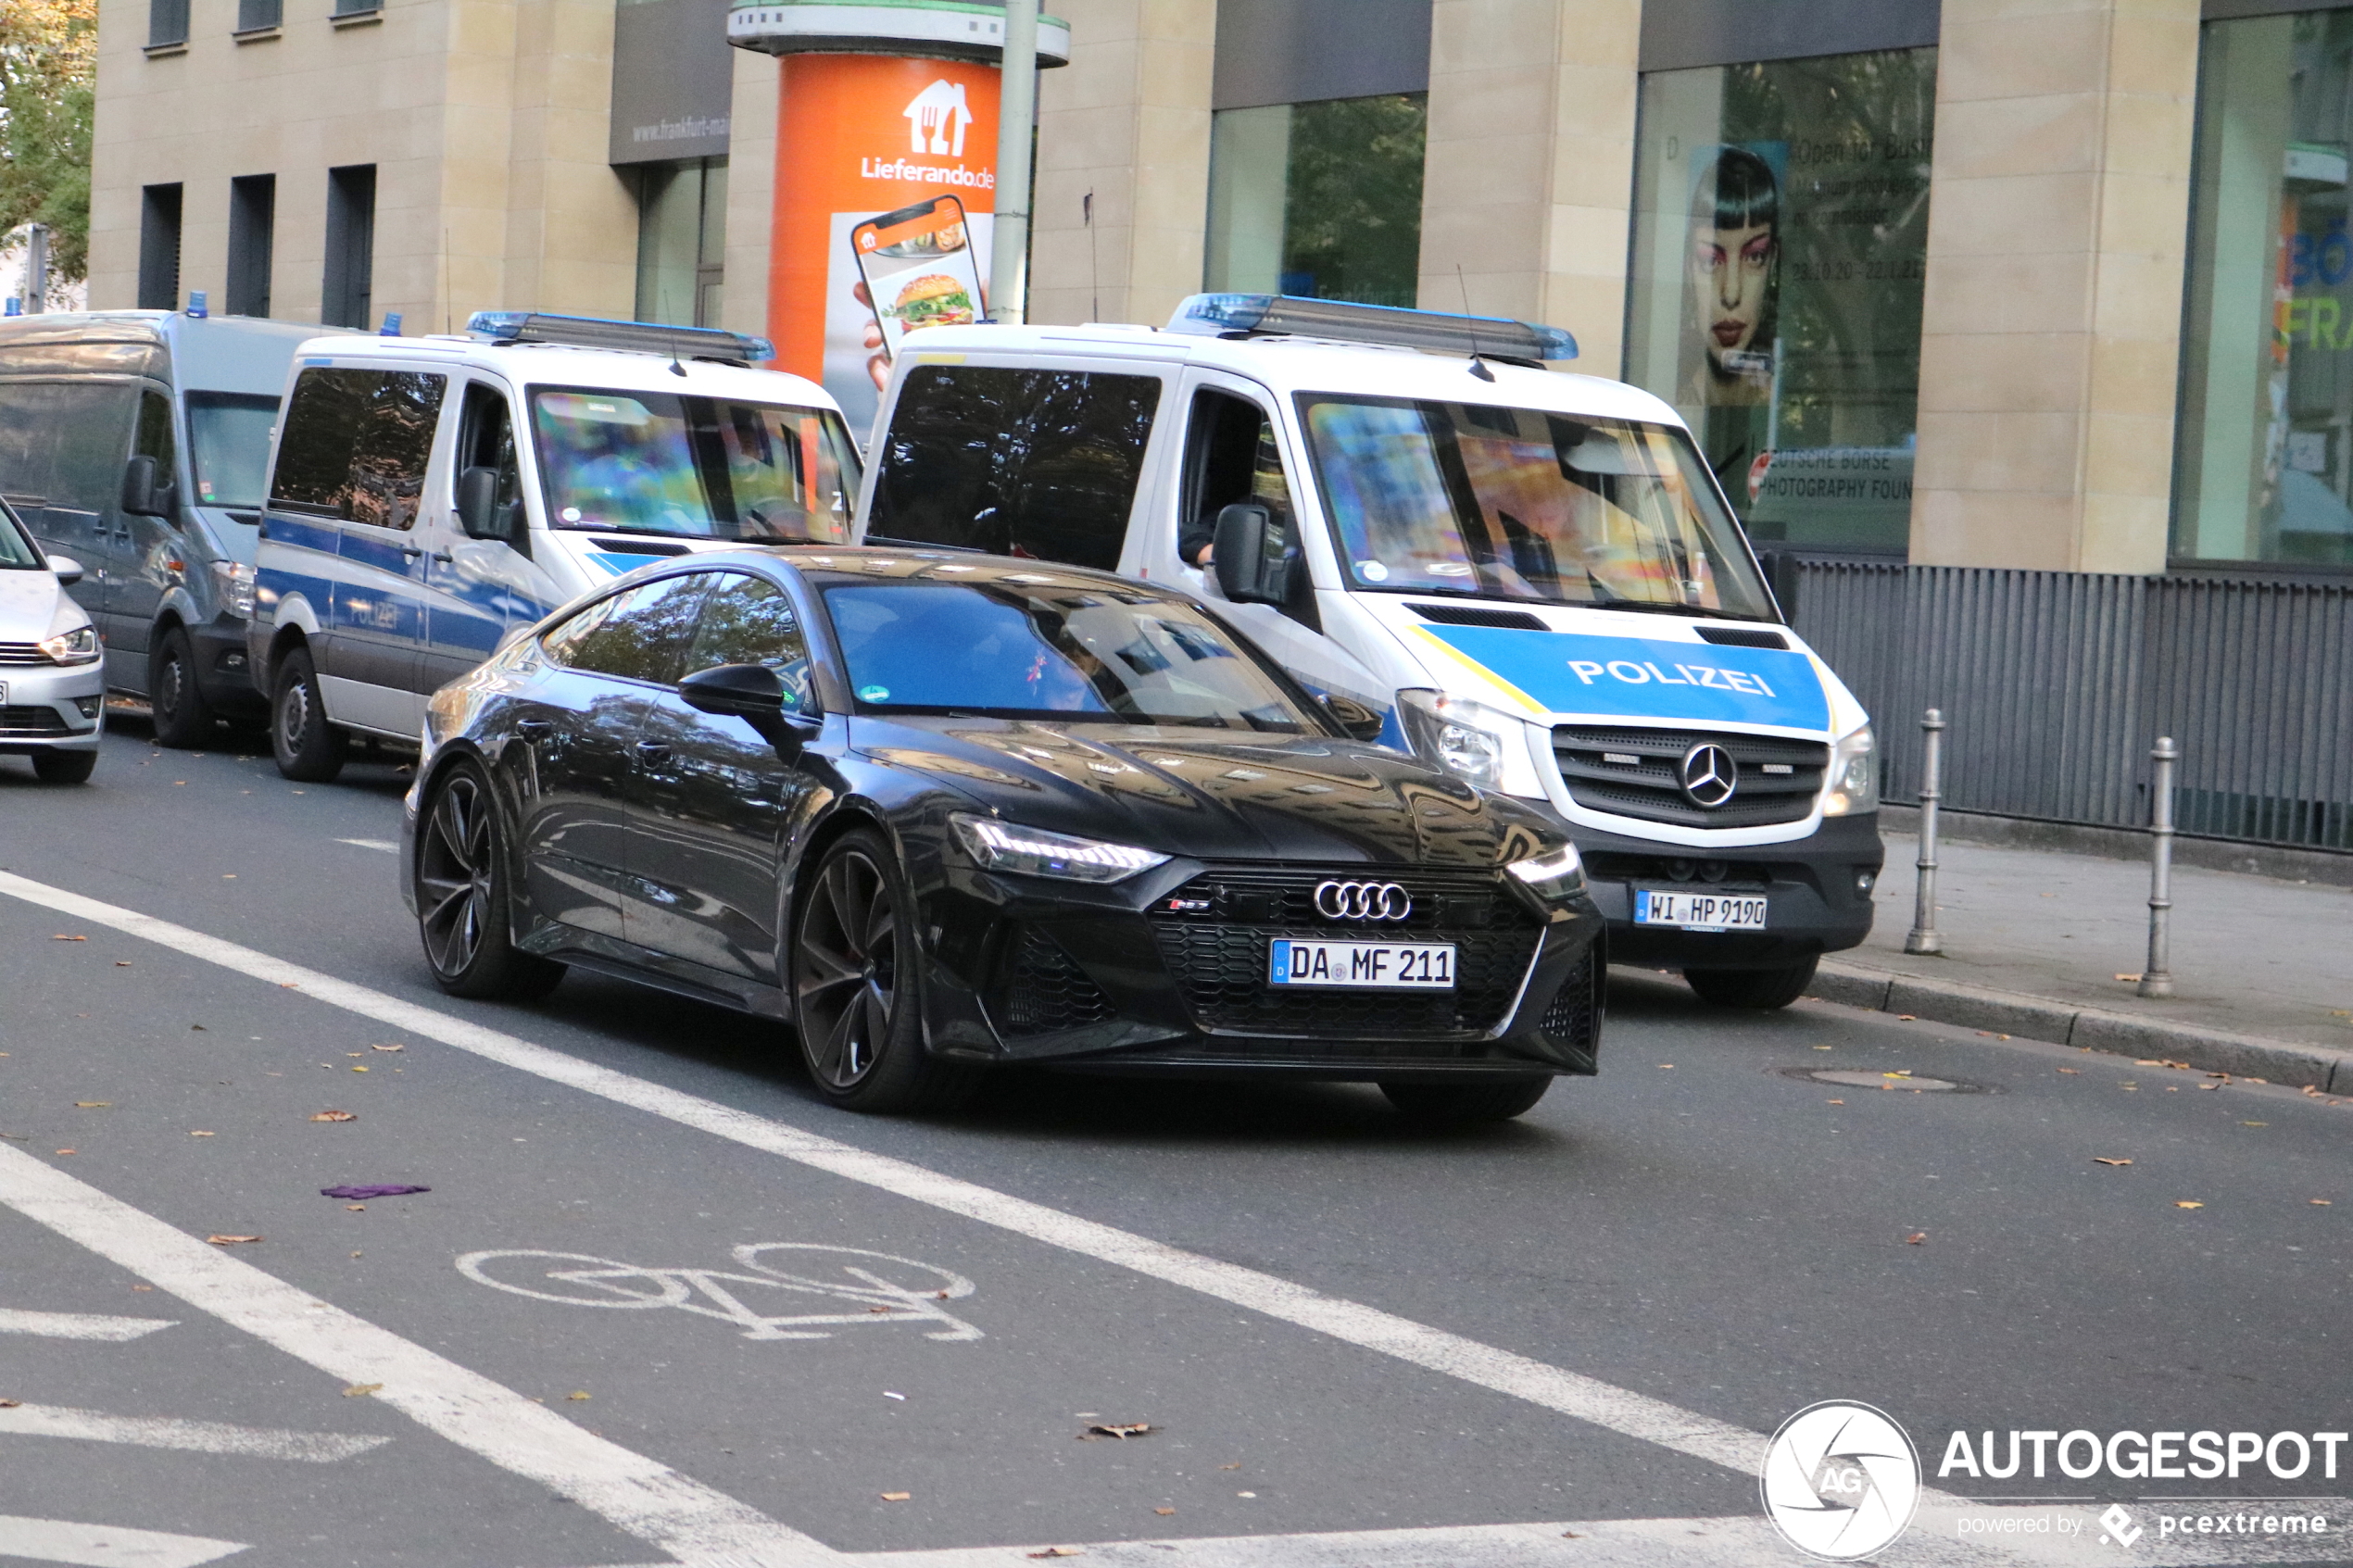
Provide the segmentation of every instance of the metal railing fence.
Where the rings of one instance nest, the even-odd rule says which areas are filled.
[[[1883,794],[1896,803],[1918,798],[1922,748],[1917,715],[1935,706],[1948,721],[1942,787],[1945,809],[2137,829],[2149,823],[2150,736],[2171,734],[2182,749],[2177,811],[2180,832],[2199,836],[2332,849],[2353,849],[2353,583],[2252,578],[2120,575],[1781,558],[1775,567],[1794,625],[1873,713],[1882,751]]]

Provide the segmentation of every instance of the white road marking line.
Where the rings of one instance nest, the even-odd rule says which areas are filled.
[[[127,1342],[160,1329],[175,1325],[174,1321],[95,1314],[73,1314],[7,1309],[0,1309],[0,1334],[18,1334],[82,1340]]]
[[[336,838],[334,842],[371,850],[388,853],[397,853],[398,847],[396,841],[357,838]]]
[[[0,1435],[54,1436],[163,1449],[322,1463],[333,1462],[381,1447],[391,1440],[388,1436],[312,1433],[159,1417],[130,1417],[64,1407],[22,1404],[0,1409]]]
[[[194,930],[6,872],[0,872],[0,893],[93,923],[103,924],[539,1077],[1068,1251],[1128,1269],[1582,1421],[1754,1476],[1760,1472],[1765,1436],[1643,1395],[1261,1272],[1206,1257],[635,1077]]]
[[[777,1564],[834,1564],[837,1554],[721,1492],[585,1430],[518,1393],[280,1280],[16,1148],[0,1145],[0,1202],[206,1311],[347,1384],[381,1384],[375,1397],[449,1441],[578,1503],[619,1528],[675,1556],[752,1551]]]
[[[242,1543],[114,1526],[0,1514],[0,1556],[79,1565],[82,1568],[193,1568],[248,1549]]]

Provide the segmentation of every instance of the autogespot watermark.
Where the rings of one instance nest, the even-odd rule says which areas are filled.
[[[2287,1562],[2353,1562],[2353,1544],[2335,1540],[2353,1529],[2353,1512],[2342,1496],[2261,1496],[2140,1493],[2118,1499],[2093,1495],[1970,1497],[1924,1489],[1919,1454],[1894,1418],[1860,1401],[1831,1400],[1809,1406],[1782,1424],[1768,1446],[1759,1483],[1765,1512],[1790,1545],[1818,1559],[1847,1562],[1882,1550],[1916,1524],[1957,1539],[2044,1538],[2102,1558],[2130,1553],[2146,1540],[2169,1542],[2190,1537],[2268,1537]],[[1954,1431],[1944,1447],[1935,1479],[1977,1482],[2023,1479],[2245,1482],[2338,1481],[2353,1435],[2346,1432],[2095,1431],[2069,1430]]]

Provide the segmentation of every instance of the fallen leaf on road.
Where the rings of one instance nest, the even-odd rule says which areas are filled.
[[[2057,1068],[2057,1072],[2063,1074],[2075,1075],[2080,1075],[2080,1070],[2068,1068]]]
[[[112,1108],[112,1102],[95,1101],[74,1102],[77,1108],[85,1109]]]
[[[345,1206],[347,1210],[357,1212],[365,1211],[365,1205],[359,1203],[351,1203]]]
[[[1831,1098],[1827,1101],[1828,1104],[1842,1106],[1846,1102],[1842,1098]]]
[[[1164,1516],[1170,1516],[1175,1514],[1176,1511],[1173,1508],[1165,1507],[1156,1507],[1153,1511],[1156,1514]]]
[[[1675,1064],[1669,1063],[1659,1064],[1660,1070],[1673,1070]]]
[[[336,1110],[328,1110],[312,1115],[309,1119],[314,1122],[346,1123],[357,1120],[356,1113]]]
[[[2268,1126],[2268,1123],[2258,1121],[2244,1121],[2240,1124],[2244,1126],[2256,1127],[2261,1127]]]
[[[132,967],[131,960],[115,960],[114,967]]]
[[[19,1408],[22,1402],[13,1399],[0,1399],[0,1408]]]
[[[244,1235],[213,1234],[205,1238],[209,1245],[224,1246],[258,1243],[263,1239],[260,1236]]]
[[[2301,1087],[2301,1093],[2307,1096],[2317,1096],[2321,1093],[2316,1086],[2307,1085]]]
[[[61,934],[53,936],[51,940],[73,942],[86,942],[86,935],[65,935]]]
[[[1916,1015],[1897,1015],[1898,1021],[1906,1022],[1918,1021]]]
[[[2318,1206],[2333,1206],[2333,1200],[2317,1198],[2308,1200],[2310,1204]]]
[[[1241,1465],[1238,1462],[1219,1466],[1220,1471],[1235,1471],[1239,1469]]]
[[[343,1199],[360,1200],[428,1193],[433,1189],[421,1185],[388,1184],[356,1185],[340,1185],[320,1190],[321,1196]]]
[[[193,1137],[211,1137],[216,1135],[215,1132],[200,1130],[192,1130],[189,1135]]]
[[[2221,1083],[2206,1083],[2197,1085],[2198,1089],[2209,1091],[2218,1090],[2226,1085]]]
[[[567,1399],[573,1401],[583,1401],[589,1400],[592,1397],[588,1392],[582,1390],[575,1390],[566,1396]]]
[[[355,1073],[367,1073],[371,1070],[365,1065],[355,1065],[349,1070]]]
[[[1916,1232],[1906,1237],[1907,1245],[1920,1245],[1924,1243],[1927,1237],[1925,1232]]]
[[[396,1043],[394,1044],[372,1044],[369,1049],[383,1052],[398,1052],[405,1049],[405,1045]]]
[[[2114,979],[2119,982],[2138,983],[2143,977],[2141,973],[2137,972],[2115,972]]]
[[[351,1398],[368,1397],[382,1390],[384,1386],[381,1383],[349,1385],[341,1390],[343,1397]]]
[[[1253,1491],[1237,1491],[1237,1498],[1249,1499],[1255,1499],[1258,1495]]]
[[[870,1314],[887,1314],[890,1310],[887,1305],[876,1305],[869,1308]]]
[[[1029,1559],[1051,1559],[1071,1558],[1084,1555],[1083,1550],[1077,1548],[1058,1546],[1026,1554]]]
[[[2189,1210],[2202,1209],[2205,1205],[2200,1201],[2189,1200],[2176,1200],[2174,1206],[2181,1209]]]
[[[2120,1167],[2132,1165],[2133,1160],[2128,1158],[2094,1157],[2094,1162],[2110,1166]]]
[[[1152,1430],[1150,1424],[1142,1423],[1127,1424],[1099,1423],[1088,1426],[1080,1436],[1082,1441],[1102,1436],[1123,1440],[1150,1434]]]
[[[881,1500],[892,1501],[896,1502],[910,1500],[912,1497],[912,1492],[900,1491],[899,1492],[887,1492],[879,1494]]]
[[[79,1153],[77,1149],[69,1148],[60,1148],[55,1151],[57,1155],[63,1156],[69,1156]]]

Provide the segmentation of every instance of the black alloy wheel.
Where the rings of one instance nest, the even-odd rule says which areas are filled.
[[[274,761],[283,776],[296,783],[328,783],[338,777],[348,753],[348,736],[329,722],[313,660],[308,647],[298,646],[288,651],[281,660],[272,701],[271,730]]]
[[[148,687],[154,737],[158,745],[175,748],[192,748],[207,742],[214,731],[216,716],[197,685],[194,647],[184,628],[175,625],[165,631],[154,643],[149,659]]]
[[[1551,1075],[1515,1075],[1459,1083],[1383,1082],[1378,1086],[1398,1112],[1414,1121],[1435,1125],[1491,1123],[1513,1119],[1534,1108],[1554,1083]]]
[[[1795,964],[1767,969],[1739,970],[1696,968],[1684,970],[1684,977],[1694,993],[1703,1000],[1716,1006],[1753,1010],[1774,1010],[1798,1000],[1815,977],[1818,958],[1809,957]]]
[[[824,854],[799,900],[790,967],[794,1021],[805,1063],[818,1090],[829,1102],[846,1109],[881,1114],[950,1110],[967,1097],[975,1080],[971,1069],[930,1059],[923,1045],[920,997],[923,960],[911,917],[913,905],[889,846],[876,834],[861,828],[845,835]]]
[[[547,995],[563,977],[563,965],[515,948],[510,939],[509,882],[502,834],[487,784],[472,764],[460,764],[439,783],[420,822],[416,883],[420,935],[436,982],[449,994],[477,999],[536,1000]]]

